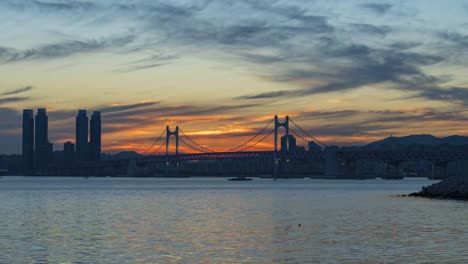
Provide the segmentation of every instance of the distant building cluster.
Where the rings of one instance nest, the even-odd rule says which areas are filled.
[[[22,146],[23,173],[27,175],[45,174],[54,162],[54,158],[53,143],[50,142],[48,136],[48,118],[46,108],[39,108],[35,117],[33,109],[23,109],[23,123]],[[79,110],[76,120],[76,139],[75,144],[71,142],[64,143],[63,153],[59,159],[66,166],[73,166],[84,162],[93,161],[99,161],[101,158],[101,116],[100,112],[96,111],[92,114],[88,124],[87,110]],[[55,159],[55,164],[59,161]]]

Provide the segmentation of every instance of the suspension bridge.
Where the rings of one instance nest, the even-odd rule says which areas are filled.
[[[285,138],[287,139],[292,135],[306,143],[314,142],[320,146],[325,147],[326,145],[311,135],[302,128],[288,116],[284,120],[280,120],[277,115],[273,119],[269,120],[265,126],[242,143],[234,147],[228,148],[223,151],[215,151],[199,143],[186,133],[178,126],[173,130],[168,126],[154,141],[147,149],[139,154],[144,156],[159,155],[163,155],[167,157],[173,157],[192,156],[195,154],[212,158],[218,157],[223,158],[241,156],[250,156],[254,153],[259,154],[260,152],[279,153],[278,143],[280,127],[283,127],[285,131]],[[263,148],[259,151],[258,146],[267,140],[270,136],[274,136],[274,149],[269,151]],[[282,153],[288,155],[294,155],[293,151],[291,151],[290,140],[286,140],[285,149],[281,149]],[[172,135],[175,139],[175,153],[170,152],[171,139]],[[181,145],[191,152],[180,153],[180,147]],[[162,151],[164,147],[165,152]]]
[[[312,156],[310,152],[302,151],[296,151],[296,138],[308,144],[312,142],[324,148],[326,145],[310,134],[304,129],[297,124],[294,120],[287,116],[282,121],[277,115],[272,119],[267,121],[264,127],[252,134],[253,135],[237,146],[227,148],[222,151],[216,151],[198,142],[182,129],[181,127],[177,126],[173,129],[168,126],[153,142],[146,150],[139,154],[142,156],[135,162],[138,164],[154,163],[159,164],[164,163],[166,167],[177,167],[184,161],[223,160],[261,160],[265,161],[269,160],[273,165],[272,176],[274,178],[278,177],[279,169],[293,160],[297,161],[299,160],[303,161],[324,158],[318,151]],[[273,149],[267,150],[265,146],[270,145],[265,142],[273,137]],[[284,128],[284,136],[280,137],[280,128]],[[279,147],[279,141],[281,137],[283,141],[281,149]],[[171,151],[171,144],[175,145]],[[182,146],[184,152],[180,151]],[[171,138],[175,139],[171,143]]]

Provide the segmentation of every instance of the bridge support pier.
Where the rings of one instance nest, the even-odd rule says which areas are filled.
[[[356,178],[357,165],[357,161],[352,159],[346,159],[348,160],[344,160],[343,165],[344,165],[343,170],[344,168],[344,172],[343,174],[344,178],[352,178],[350,179]]]
[[[399,161],[386,161],[385,164],[385,176],[382,178],[387,179],[401,179],[403,178],[401,174],[400,173],[400,166],[399,166],[401,162]]]
[[[169,160],[166,162],[165,171],[165,177],[179,177],[180,167],[180,162],[177,158],[176,160]]]
[[[338,177],[342,174],[340,168],[340,161],[338,155],[338,147],[327,147],[325,150],[325,166],[324,173],[327,177],[334,178]]]
[[[447,177],[447,168],[448,162],[433,162],[432,165],[432,175],[431,179],[443,179]]]

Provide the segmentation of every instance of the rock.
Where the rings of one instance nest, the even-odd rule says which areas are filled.
[[[443,198],[441,199],[453,199],[468,200],[468,177],[456,176],[458,177],[450,177],[438,183],[436,183],[426,187],[423,187],[421,191],[419,192],[409,194],[409,196],[416,197]]]

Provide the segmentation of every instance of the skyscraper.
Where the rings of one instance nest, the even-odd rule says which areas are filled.
[[[90,157],[89,157],[91,161],[99,161],[101,158],[101,113],[97,111],[94,111],[91,117],[90,124],[90,136],[89,149]]]
[[[88,122],[87,111],[85,110],[79,110],[79,112],[76,118],[76,157],[78,161],[83,162],[88,161]]]
[[[287,152],[287,141],[289,144],[289,153],[295,153],[296,151],[296,139],[293,135],[289,135],[287,136],[283,136],[281,139],[281,152]]]
[[[22,139],[22,149],[23,173],[26,175],[32,175],[34,168],[34,113],[32,109],[23,109],[23,116]]]
[[[40,173],[44,173],[46,168],[47,168],[52,154],[51,145],[48,139],[48,117],[46,111],[47,110],[43,108],[39,108],[35,120],[35,153],[36,155],[35,160],[36,170]]]

